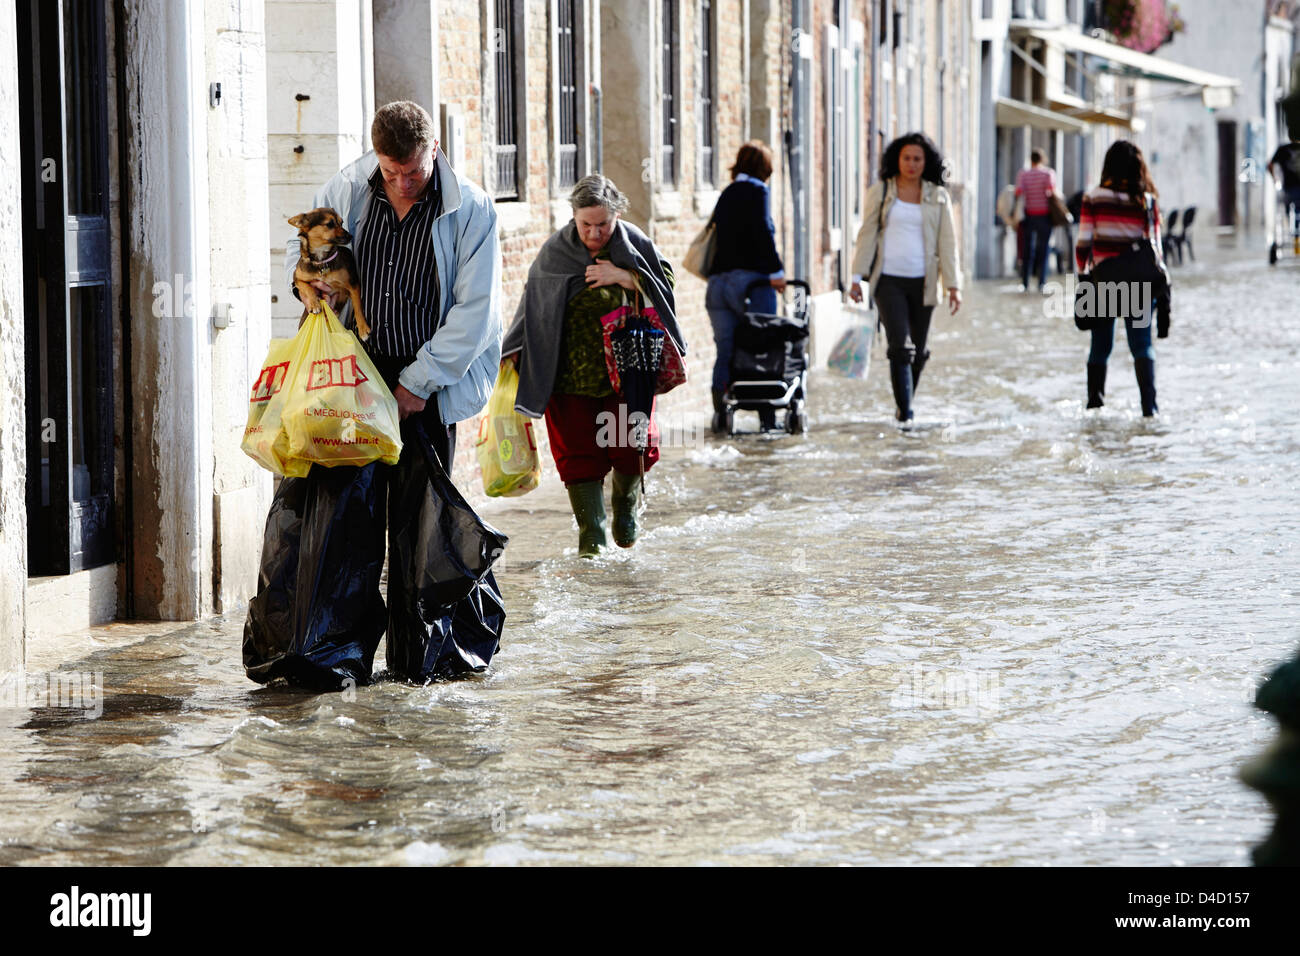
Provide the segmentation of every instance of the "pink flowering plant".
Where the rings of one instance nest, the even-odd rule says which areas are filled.
[[[1176,6],[1167,6],[1165,0],[1104,0],[1103,9],[1106,27],[1121,45],[1140,52],[1149,53],[1172,39],[1174,33],[1180,32],[1186,27]]]

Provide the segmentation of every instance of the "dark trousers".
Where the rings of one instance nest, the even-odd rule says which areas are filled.
[[[418,514],[405,513],[399,505],[408,498],[405,490],[413,482],[427,482],[428,478],[414,433],[415,422],[421,422],[446,472],[450,475],[455,451],[456,424],[444,425],[440,417],[436,393],[430,396],[423,411],[401,421],[402,451],[397,465],[376,464],[379,496],[377,512],[386,516],[388,539],[389,574],[388,613],[390,619],[410,602],[402,601],[393,593],[395,582],[408,577],[393,570],[395,555],[392,543],[398,532],[411,522],[418,520]],[[372,357],[390,390],[397,390],[399,373],[413,360]],[[373,588],[378,591],[379,581],[376,577]],[[391,634],[395,629],[390,622],[388,630]]]
[[[911,403],[917,381],[930,353],[926,348],[933,308],[924,304],[925,279],[921,277],[909,278],[880,275],[873,296],[885,329],[891,370],[891,381],[900,421],[912,418]]]
[[[711,389],[717,392],[725,391],[731,385],[730,366],[733,352],[736,327],[744,321],[745,312],[772,314],[777,312],[778,304],[776,291],[770,285],[768,275],[747,270],[731,270],[708,277],[705,306],[711,322],[716,349]],[[754,286],[746,303],[746,290],[750,284],[758,282],[769,284]]]
[[[1053,226],[1049,215],[1026,215],[1023,223],[1025,242],[1024,254],[1022,261],[1022,282],[1028,289],[1030,274],[1036,275],[1039,287],[1045,285],[1048,253]]]

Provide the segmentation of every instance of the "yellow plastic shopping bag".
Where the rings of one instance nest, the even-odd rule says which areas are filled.
[[[304,476],[312,464],[361,466],[376,460],[395,465],[402,451],[397,403],[356,337],[341,326],[332,310],[322,302],[323,313],[309,314],[294,339],[274,341],[262,374],[254,388],[254,404],[260,395],[270,393],[258,422],[253,422],[254,412],[250,411],[250,426],[258,430],[245,435],[244,450],[270,470],[288,476]]]
[[[501,367],[485,413],[481,420],[476,445],[476,451],[482,473],[484,490],[488,496],[518,496],[536,488],[540,480],[540,463],[531,420],[514,410],[519,380],[518,372],[512,362],[504,362]]]
[[[296,339],[273,339],[251,392],[248,417],[241,447],[243,451],[264,467],[276,474],[293,477],[303,477],[310,468],[310,462],[289,462],[287,458],[288,450],[288,437],[281,425],[281,403],[273,401],[284,387],[288,377]]]

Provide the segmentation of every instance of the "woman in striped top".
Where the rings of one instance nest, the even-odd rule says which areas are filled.
[[[1075,252],[1079,273],[1087,273],[1105,260],[1133,250],[1137,242],[1150,242],[1161,270],[1165,269],[1161,251],[1160,219],[1155,190],[1140,148],[1130,141],[1120,140],[1111,145],[1105,156],[1100,185],[1088,191],[1083,197]],[[1148,417],[1158,412],[1154,372],[1155,355],[1151,331],[1153,314],[1158,316],[1160,338],[1168,336],[1168,285],[1154,293],[1145,282],[1138,303],[1143,307],[1135,314],[1094,317],[1091,322],[1091,347],[1087,362],[1088,408],[1102,407],[1107,365],[1113,344],[1115,318],[1124,317],[1129,348],[1133,355],[1143,414]],[[1097,295],[1096,302],[1115,301],[1113,297]],[[1117,282],[1121,277],[1108,277]]]
[[[1031,152],[1031,167],[1020,171],[1016,178],[1015,195],[1024,199],[1024,217],[1020,225],[1023,244],[1021,275],[1022,279],[1022,291],[1029,291],[1030,275],[1036,275],[1039,293],[1043,293],[1045,287],[1049,247],[1053,228],[1050,212],[1049,197],[1059,192],[1054,169],[1046,164],[1046,155],[1042,149],[1034,148]]]

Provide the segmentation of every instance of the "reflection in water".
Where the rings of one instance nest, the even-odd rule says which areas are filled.
[[[653,862],[1238,864],[1268,828],[1265,804],[1236,781],[1237,767],[1272,735],[1248,704],[1258,677],[1291,651],[1297,525],[1295,475],[1299,326],[1284,273],[1244,256],[1184,268],[1173,339],[1159,345],[1160,421],[1141,420],[1129,356],[1116,348],[1106,410],[1083,414],[1085,337],[1041,314],[1038,301],[981,286],[957,319],[939,318],[917,411],[932,427],[897,432],[881,363],[867,385],[816,374],[810,388],[813,425],[807,438],[742,437],[669,450],[649,481],[649,529],[635,550],[581,563],[561,488],[482,505],[485,514],[513,537],[500,578],[510,612],[503,650],[486,677],[416,689],[388,679],[344,696],[253,686],[238,663],[242,618],[206,623],[68,665],[103,672],[102,717],[54,708],[0,710],[0,864]],[[1241,350],[1248,324],[1271,328],[1266,350]]]

